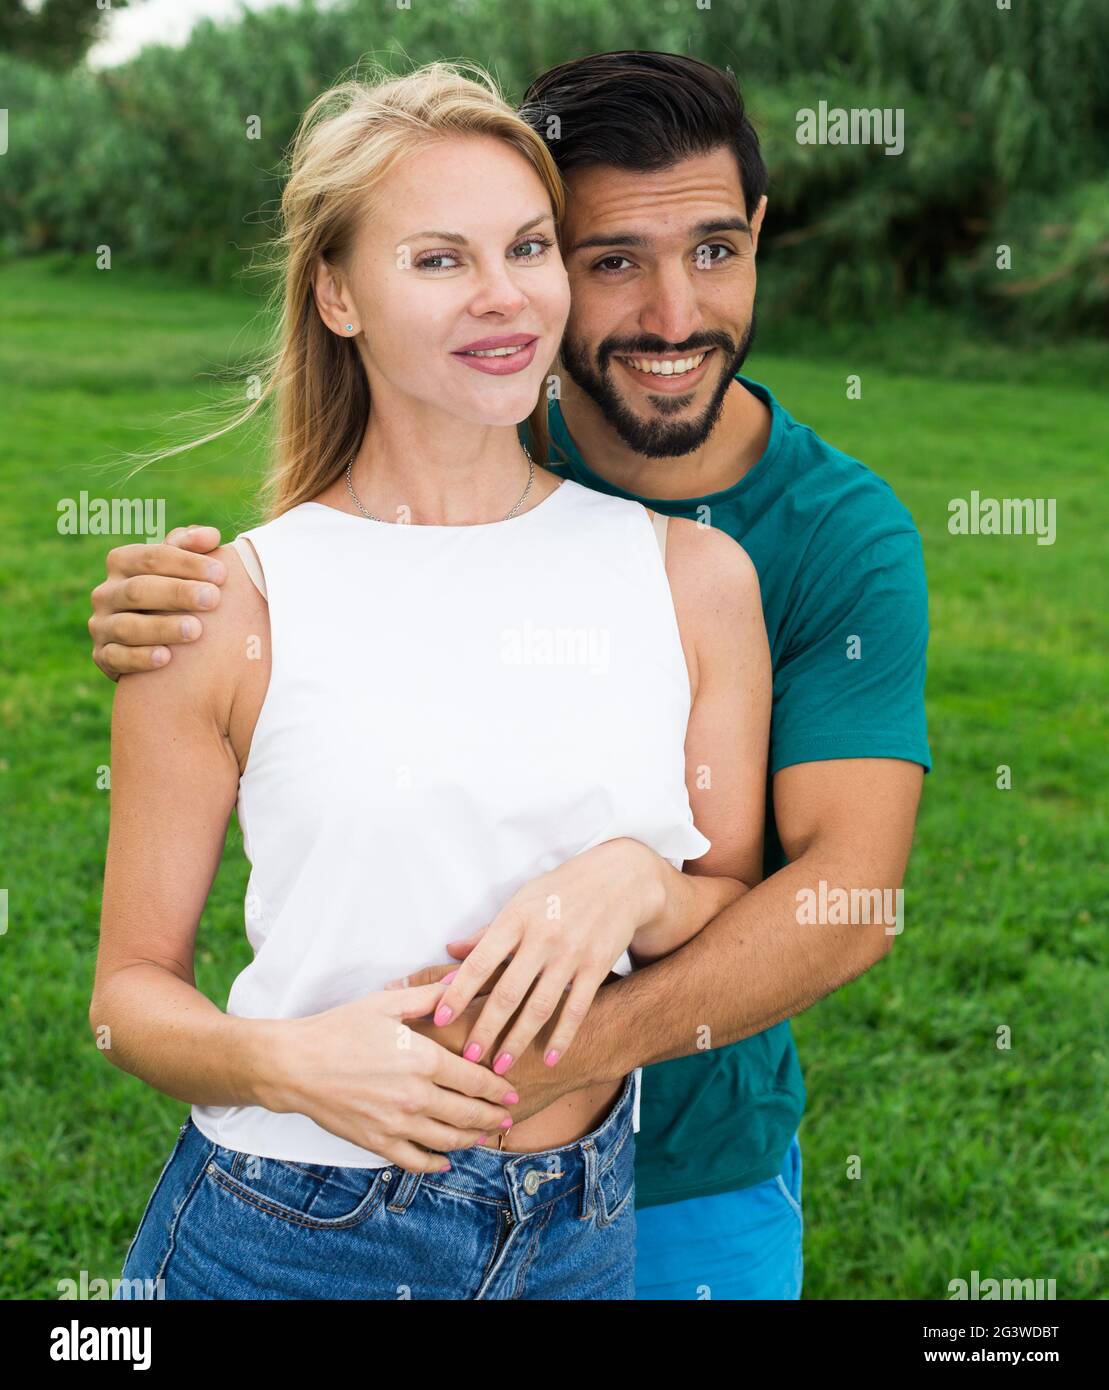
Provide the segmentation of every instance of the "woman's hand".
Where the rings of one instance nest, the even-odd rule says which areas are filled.
[[[489,926],[465,941],[448,944],[452,955],[465,955],[465,961],[448,981],[433,1022],[443,1026],[463,1011],[495,972],[508,960],[487,998],[462,1055],[470,1063],[483,1059],[515,1013],[521,1010],[492,1063],[495,1073],[504,1074],[561,1004],[559,1018],[544,1059],[553,1066],[575,1037],[597,991],[640,928],[655,919],[666,903],[659,870],[665,862],[640,842],[624,838],[603,843],[574,857],[519,889]]]
[[[487,1069],[472,1064],[408,1027],[403,1020],[429,1015],[444,992],[441,983],[374,993],[320,1014],[281,1022],[270,1088],[263,1093],[262,1104],[278,1112],[301,1112],[335,1135],[380,1154],[410,1172],[438,1172],[450,1167],[442,1153],[469,1147],[511,1126],[512,1117],[503,1106],[519,1100],[510,1085]]]

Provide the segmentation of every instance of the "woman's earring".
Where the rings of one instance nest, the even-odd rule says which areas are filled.
[[[345,326],[346,331],[353,332],[353,324],[348,323]]]

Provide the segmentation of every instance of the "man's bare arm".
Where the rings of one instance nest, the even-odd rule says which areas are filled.
[[[607,985],[597,995],[571,1049],[555,1069],[542,1064],[544,1033],[515,1064],[511,1075],[522,1100],[515,1116],[522,1119],[567,1093],[598,1082],[617,1080],[635,1067],[728,1045],[794,1016],[858,976],[887,954],[895,937],[886,925],[801,925],[798,891],[828,888],[895,890],[902,885],[924,773],[919,765],[898,760],[858,759],[804,764],[783,770],[774,777],[774,802],[779,835],[792,862],[726,908],[686,945],[662,960]]]

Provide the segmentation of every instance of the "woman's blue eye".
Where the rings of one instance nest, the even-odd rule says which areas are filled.
[[[539,259],[554,243],[545,237],[533,237],[519,243],[512,249],[511,259],[523,260]],[[426,254],[415,263],[419,269],[434,272],[455,268],[458,259],[455,253],[447,251]]]
[[[452,268],[434,263],[456,259],[453,253],[444,251],[444,252],[433,253],[418,261],[417,266],[421,269],[429,269],[433,271]]]
[[[536,237],[520,243],[514,248],[514,252],[518,252],[523,248],[531,247],[536,248],[530,255],[514,256],[517,259],[530,259],[542,254],[552,244],[547,238]]]

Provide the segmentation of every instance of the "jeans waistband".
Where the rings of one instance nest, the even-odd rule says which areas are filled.
[[[403,1212],[424,1184],[439,1191],[476,1200],[510,1204],[514,1220],[521,1222],[578,1188],[582,1190],[582,1216],[589,1216],[598,1182],[633,1139],[632,1119],[635,1090],[635,1072],[626,1077],[620,1094],[607,1116],[593,1132],[558,1148],[519,1153],[503,1152],[478,1146],[449,1153],[450,1170],[443,1173],[395,1173],[396,1184],[385,1204],[390,1211]]]

